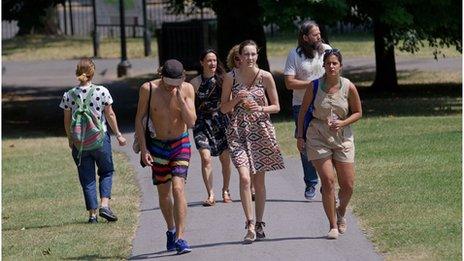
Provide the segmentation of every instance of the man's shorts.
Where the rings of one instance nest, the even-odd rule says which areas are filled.
[[[169,140],[161,140],[154,138],[149,140],[148,149],[153,159],[152,173],[153,185],[159,185],[168,182],[175,176],[181,177],[187,180],[187,175],[191,153],[191,145],[189,140],[188,131],[176,138]]]

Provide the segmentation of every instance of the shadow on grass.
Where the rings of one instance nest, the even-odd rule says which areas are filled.
[[[64,136],[63,117],[63,112],[59,105],[62,95],[70,86],[47,88],[39,87],[17,86],[13,87],[2,86],[2,138],[35,137]],[[460,113],[462,109],[461,85],[456,83],[430,83],[428,84],[419,84],[403,85],[397,90],[390,92],[379,92],[367,86],[358,86],[359,91],[363,105],[363,117],[392,116],[440,116]],[[138,87],[148,79],[152,79],[153,75],[143,75],[138,77],[111,82],[101,83],[109,89],[115,101],[113,107],[116,113],[120,127],[123,132],[129,132],[134,130],[134,122],[138,97]],[[274,121],[291,121],[291,104],[292,94],[285,87],[282,73],[275,73],[274,75],[278,91],[281,108],[281,113],[272,116]],[[349,71],[344,73],[355,83],[373,80],[374,73],[369,71],[355,72]]]
[[[399,88],[393,91],[379,91],[367,86],[357,84],[357,82],[373,82],[376,73],[359,67],[354,70],[345,71],[344,75],[356,84],[361,98],[363,110],[363,117],[396,116],[443,116],[447,115],[458,114],[462,112],[462,107],[461,84],[457,83],[438,83],[416,84],[408,84],[400,85]],[[285,88],[283,76],[281,73],[274,73],[274,76],[278,91],[281,108],[281,113],[272,116],[274,121],[288,121],[291,116],[291,107],[292,93]],[[399,71],[397,75],[407,75],[415,71]]]
[[[66,43],[67,41],[75,43],[87,43],[90,41],[87,39],[76,39],[59,36],[56,37],[39,35],[33,35],[31,36],[18,36],[11,39],[3,40],[2,43],[2,54],[7,56],[11,54],[15,53],[22,49],[30,49],[32,45],[35,48],[42,48],[46,47],[55,46],[59,47]]]
[[[124,256],[110,256],[92,255],[83,255],[81,256],[67,258],[63,258],[61,259],[68,260],[99,260],[103,259],[114,260],[125,260],[128,258]]]

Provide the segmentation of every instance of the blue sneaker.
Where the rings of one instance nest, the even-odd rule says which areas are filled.
[[[307,200],[314,200],[316,196],[316,185],[311,185],[306,187],[304,195]]]
[[[167,242],[166,245],[167,251],[172,251],[176,250],[176,244],[175,240],[176,234],[169,231],[167,231],[166,234],[167,238]]]
[[[191,252],[192,251],[187,242],[188,241],[186,241],[182,239],[178,239],[175,244],[176,246],[177,253],[178,255]]]

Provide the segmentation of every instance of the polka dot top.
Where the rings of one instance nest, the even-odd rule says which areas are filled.
[[[103,112],[106,106],[113,104],[113,100],[107,88],[97,85],[92,84],[95,88],[90,101],[90,106],[91,110],[96,117],[101,120],[105,131],[107,131],[106,120]],[[63,97],[59,106],[61,108],[65,110],[72,110],[72,113],[78,109],[78,106],[72,95],[70,93],[71,89],[63,94]],[[88,98],[88,94],[91,85],[90,85],[76,87],[76,96],[81,99],[83,104]]]

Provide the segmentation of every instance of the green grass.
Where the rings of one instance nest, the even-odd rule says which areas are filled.
[[[356,150],[356,176],[355,190],[351,204],[354,212],[360,219],[363,227],[380,252],[384,253],[387,260],[462,260],[461,245],[461,178],[462,156],[461,152],[462,130],[460,113],[451,116],[383,117],[363,118],[354,125]],[[296,142],[293,138],[293,122],[275,122],[279,142],[286,155],[297,155]]]
[[[93,56],[93,47],[91,38],[51,37],[36,35],[24,37],[18,37],[11,39],[2,41],[2,59],[6,61],[35,60],[60,59],[74,59],[86,56]],[[374,41],[372,35],[365,33],[362,34],[356,33],[354,34],[330,35],[330,44],[334,47],[339,48],[343,53],[344,57],[370,57],[374,56]],[[267,37],[267,53],[269,57],[287,56],[290,49],[294,48],[297,42],[295,34],[282,33],[274,37]],[[104,38],[101,43],[100,50],[102,58],[120,58],[120,43],[118,38]],[[140,58],[144,57],[143,38],[127,38],[127,50],[129,58]],[[423,47],[416,54],[412,54],[395,49],[395,53],[397,57],[433,57],[433,48],[427,47]],[[446,57],[458,57],[462,55],[456,51],[454,47],[440,49]],[[152,56],[157,56],[158,47],[156,42],[156,38],[152,38],[151,44]]]
[[[65,37],[48,37],[36,35],[25,37],[18,37],[8,40],[2,41],[2,59],[6,61],[39,60],[47,60],[51,59],[56,60],[71,59],[75,59],[83,57],[93,57],[93,46],[91,37],[84,39]],[[120,41],[116,38],[112,39],[106,38],[100,42],[100,54],[102,58],[120,58]],[[139,38],[127,38],[127,55],[131,58],[139,58],[144,57],[144,50],[143,39]],[[152,56],[157,56],[157,49],[156,38],[153,38],[151,44]]]
[[[361,218],[364,227],[368,228],[374,242],[391,260],[425,258],[435,260],[461,260],[461,163],[462,156],[461,151],[462,132],[461,115],[443,117],[398,117],[365,119],[355,126],[357,153],[357,182],[353,205],[355,214]]]
[[[2,142],[3,157],[2,162],[2,170],[3,176],[2,183],[2,257],[6,260],[65,259],[125,259],[130,255],[131,243],[137,225],[139,193],[134,178],[134,171],[130,168],[123,154],[113,154],[114,158],[116,171],[113,185],[112,208],[119,217],[117,222],[111,223],[101,220],[99,224],[93,225],[86,224],[88,216],[77,174],[76,167],[73,161],[65,138],[42,138],[40,139],[7,139]]]

